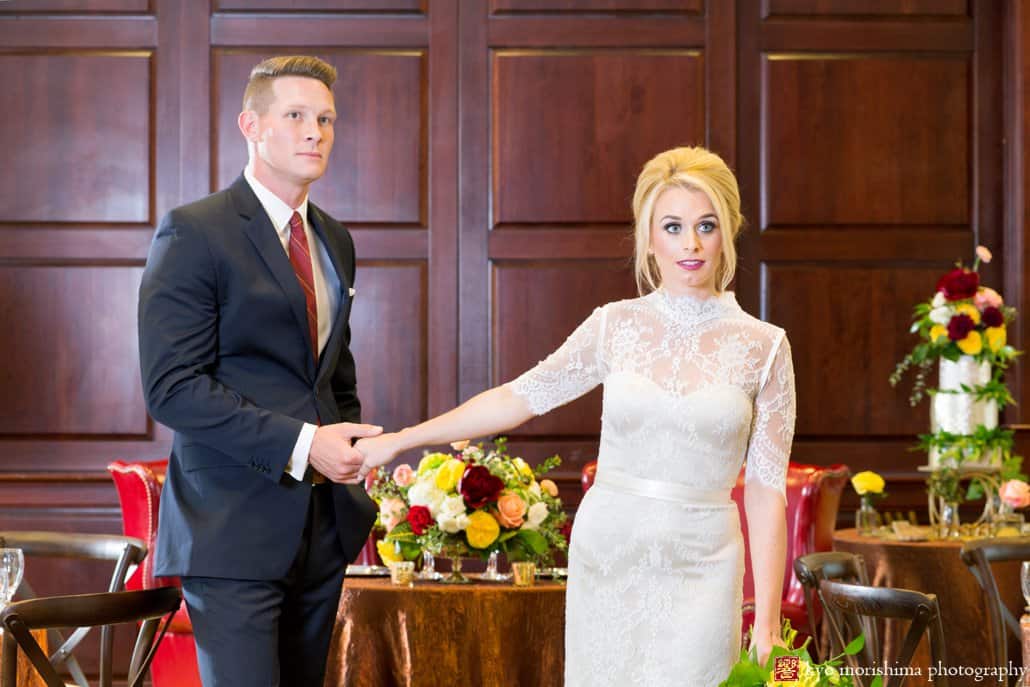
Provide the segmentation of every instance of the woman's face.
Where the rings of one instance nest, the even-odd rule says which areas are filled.
[[[712,204],[703,192],[673,186],[662,191],[656,201],[651,221],[650,245],[661,275],[662,288],[672,295],[689,295],[706,298],[716,293],[716,276],[722,256],[722,231]]]

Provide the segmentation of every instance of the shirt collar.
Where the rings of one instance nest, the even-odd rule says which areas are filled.
[[[303,222],[307,224],[307,214],[308,198],[306,194],[300,205],[296,208],[292,208],[255,178],[251,165],[247,165],[244,171],[244,175],[272,223],[277,232],[284,241],[288,241],[288,230],[290,218],[295,210],[300,214]]]

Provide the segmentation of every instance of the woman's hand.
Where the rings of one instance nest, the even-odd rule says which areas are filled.
[[[772,647],[776,646],[788,648],[782,638],[772,633],[755,633],[752,638],[752,644],[755,648],[759,665],[765,666],[771,652]]]
[[[371,471],[394,460],[401,449],[398,441],[399,433],[385,433],[378,436],[360,439],[354,446],[358,451],[364,455],[364,461],[357,474],[358,480],[362,482]]]

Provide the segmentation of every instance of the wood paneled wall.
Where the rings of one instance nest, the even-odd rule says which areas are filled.
[[[0,337],[0,527],[119,532],[118,501],[103,467],[112,459],[153,459],[167,454],[171,434],[148,419],[141,399],[136,340],[136,292],[152,232],[165,211],[230,183],[246,161],[235,121],[248,68],[268,54],[316,53],[339,68],[337,143],[326,178],[315,185],[312,198],[353,230],[359,261],[352,325],[365,418],[393,428],[409,425],[518,374],[550,352],[598,304],[635,295],[631,270],[630,201],[637,172],[654,153],[674,145],[705,144],[720,153],[738,173],[749,225],[742,237],[736,291],[744,308],[787,329],[794,348],[799,405],[795,460],[879,470],[891,479],[889,507],[907,510],[924,504],[920,456],[906,450],[929,423],[927,406],[908,408],[906,392],[889,387],[887,374],[913,343],[906,332],[913,304],[927,296],[940,272],[984,242],[1000,257],[983,272],[1023,313],[1030,304],[1023,154],[1029,22],[1016,0],[176,0],[16,0],[0,3],[0,81],[9,114],[0,132],[0,312],[7,324]],[[596,392],[513,433],[513,449],[532,459],[562,453],[561,489],[571,507],[578,502],[578,470],[596,453],[601,395]],[[1022,408],[1030,407],[1030,366],[1023,361],[1011,381]],[[1028,316],[1010,339],[1025,347]],[[1018,407],[1006,419],[1024,421]]]

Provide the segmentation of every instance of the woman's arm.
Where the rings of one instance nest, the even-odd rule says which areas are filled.
[[[779,491],[757,482],[752,482],[745,485],[745,508],[749,533],[749,547],[755,590],[755,617],[752,640],[757,649],[759,661],[764,664],[772,647],[776,645],[783,646],[780,629],[781,601],[786,562],[786,516],[784,499]]]
[[[492,435],[521,425],[533,416],[526,399],[512,392],[506,384],[480,393],[454,409],[413,427],[406,428],[398,432],[360,440],[355,447],[365,455],[365,463],[354,482],[361,482],[370,470],[390,462],[401,452],[428,445],[443,444],[460,439]]]

